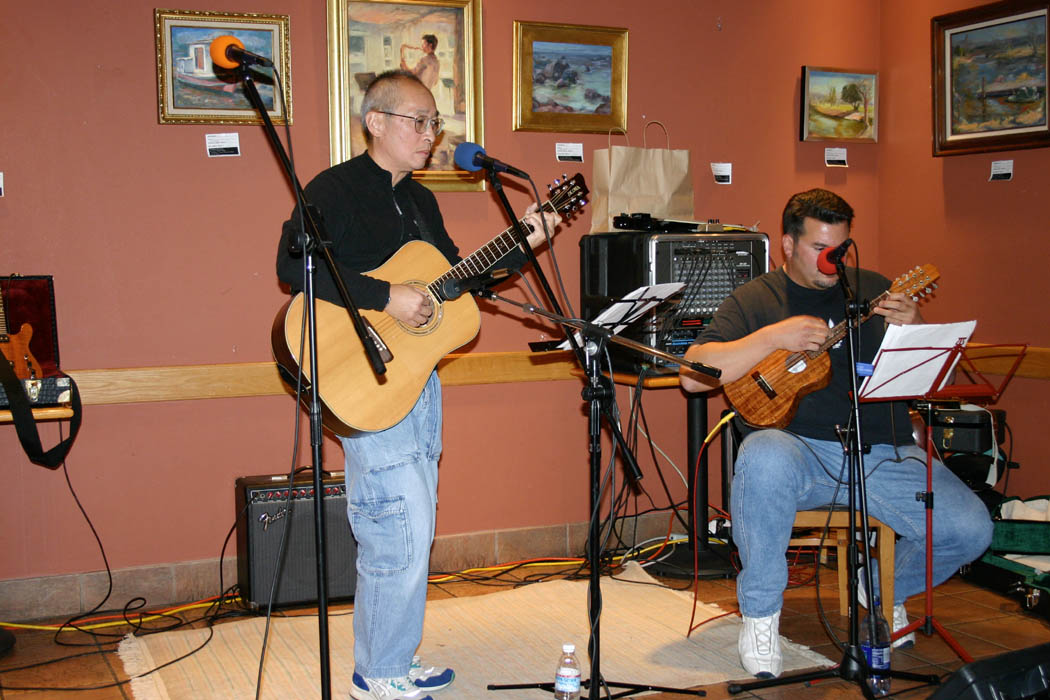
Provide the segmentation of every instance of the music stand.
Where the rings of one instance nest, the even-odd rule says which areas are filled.
[[[626,467],[636,481],[641,478],[641,472],[629,451],[622,435],[610,416],[609,404],[614,398],[612,377],[604,376],[600,369],[599,359],[610,341],[647,355],[652,355],[717,378],[722,371],[699,363],[691,362],[635,341],[615,335],[609,330],[598,325],[548,312],[535,306],[503,297],[490,290],[478,290],[477,295],[501,301],[556,322],[564,327],[577,329],[582,337],[585,357],[584,366],[587,382],[582,392],[583,398],[589,402],[588,432],[589,436],[590,520],[587,548],[589,575],[588,599],[590,678],[580,683],[582,688],[588,688],[588,700],[600,700],[602,687],[623,690],[607,697],[618,698],[650,691],[705,697],[706,691],[674,688],[651,685],[605,681],[600,672],[600,618],[601,608],[600,569],[601,547],[600,543],[599,510],[602,489],[601,470],[601,419],[605,416],[614,440],[624,454]],[[537,689],[554,693],[554,684],[550,682],[519,684],[488,684],[487,690]]]
[[[889,330],[874,364],[876,368],[882,358],[890,369],[877,379],[874,372],[861,389],[861,401],[890,400],[921,400],[925,409],[926,491],[915,494],[924,503],[926,532],[924,615],[892,634],[892,639],[896,640],[919,628],[927,636],[937,633],[965,663],[971,663],[974,659],[933,616],[933,516],[934,498],[932,480],[933,452],[933,407],[935,401],[958,400],[996,402],[1019,365],[1028,345],[1001,345],[984,347],[995,349],[1007,347],[1020,348],[1019,352],[985,357],[1014,356],[1014,361],[997,388],[993,386],[976,367],[972,358],[967,355],[966,345],[976,323],[943,324],[942,343],[946,340],[951,344],[927,345],[886,347],[887,341],[902,340],[899,336],[915,335],[906,331],[895,333],[892,338]],[[961,360],[965,363],[965,369],[978,375],[981,381],[969,384],[946,385],[948,377]],[[959,336],[952,343],[953,328],[962,331],[968,326],[965,337]],[[901,380],[916,379],[909,384],[902,385]],[[924,329],[920,326],[913,326],[920,334]],[[911,358],[902,360],[909,352]],[[922,389],[912,396],[915,389]]]
[[[707,423],[707,397],[690,395],[687,399],[687,452],[689,468],[687,474],[688,519],[686,525],[689,546],[685,548],[674,548],[665,559],[655,561],[651,568],[658,575],[675,578],[691,578],[695,572],[696,578],[730,578],[736,573],[731,562],[729,547],[720,552],[710,541],[705,515],[708,502],[707,456],[703,444]],[[641,286],[609,302],[590,322],[607,330],[614,336],[643,317],[683,289],[685,285],[681,281]],[[567,350],[569,341],[565,341],[556,347]],[[642,348],[633,348],[637,352],[644,355]]]

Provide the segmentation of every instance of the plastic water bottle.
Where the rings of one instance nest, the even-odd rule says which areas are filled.
[[[580,699],[581,675],[581,669],[575,653],[575,644],[567,643],[562,646],[562,651],[558,662],[554,686],[554,700],[576,700]]]
[[[882,613],[882,607],[877,597],[869,612],[861,622],[860,639],[861,648],[872,673],[866,681],[874,696],[885,696],[889,694],[891,679],[887,673],[890,668],[891,642],[890,629]],[[874,616],[875,638],[871,639],[871,630],[869,624],[869,616]]]

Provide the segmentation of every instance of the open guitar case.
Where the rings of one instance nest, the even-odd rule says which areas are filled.
[[[61,465],[73,443],[80,428],[82,409],[79,393],[74,380],[59,370],[59,353],[53,279],[51,275],[11,276],[0,277],[0,293],[7,322],[9,336],[17,336],[25,323],[33,329],[28,345],[29,352],[36,360],[32,377],[24,378],[16,376],[13,366],[5,357],[0,360],[0,409],[10,410],[20,442],[31,462],[54,470]],[[47,451],[43,448],[32,409],[52,406],[69,406],[73,412],[70,422],[69,436]]]

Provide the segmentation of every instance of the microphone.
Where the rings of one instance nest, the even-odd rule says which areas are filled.
[[[489,273],[482,274],[461,279],[455,278],[450,278],[444,281],[441,286],[442,296],[449,301],[455,300],[465,292],[472,291],[479,289],[495,281],[493,275]]]
[[[234,69],[241,65],[256,65],[273,68],[273,64],[271,60],[262,56],[246,50],[242,41],[233,35],[224,35],[216,38],[210,44],[209,51],[213,64],[228,69]]]
[[[504,172],[525,179],[531,179],[529,175],[523,171],[486,155],[485,149],[473,142],[463,142],[456,147],[454,154],[454,161],[457,166],[465,170],[473,172],[485,168],[497,173]]]
[[[481,274],[464,278],[449,278],[442,283],[441,290],[445,299],[451,301],[468,291],[474,292],[498,283],[510,276],[517,269],[497,268]]]
[[[848,238],[839,245],[833,248],[825,248],[818,254],[817,265],[818,270],[824,274],[830,275],[836,274],[837,266],[845,256],[848,249],[853,243],[852,238]]]

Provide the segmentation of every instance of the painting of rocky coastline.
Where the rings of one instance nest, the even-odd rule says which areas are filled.
[[[535,41],[532,45],[532,111],[537,112],[594,114],[611,115],[613,50],[611,46],[603,45]]]

